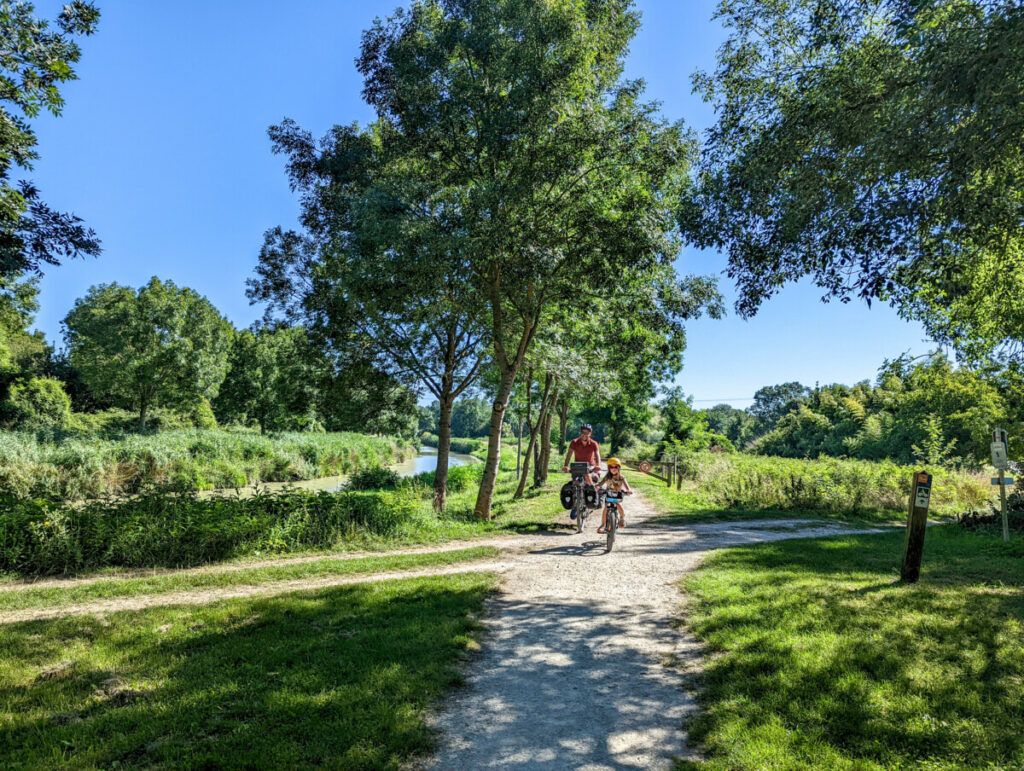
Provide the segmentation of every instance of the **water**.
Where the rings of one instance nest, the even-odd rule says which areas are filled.
[[[331,476],[302,481],[261,483],[258,487],[263,490],[273,490],[285,487],[318,491],[337,492],[348,480],[348,476]],[[437,448],[421,447],[417,455],[402,462],[391,465],[400,477],[409,477],[436,469]],[[449,468],[480,462],[474,456],[455,453],[449,453]],[[250,487],[239,490],[244,495],[247,490],[251,492],[254,489]],[[205,491],[207,495],[221,491]]]

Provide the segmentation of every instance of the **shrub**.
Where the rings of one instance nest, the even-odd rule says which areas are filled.
[[[398,483],[399,477],[396,471],[387,468],[376,467],[356,471],[351,476],[348,483],[348,490],[370,490],[388,487],[395,487]]]
[[[0,496],[0,507],[6,512],[0,519],[0,569],[25,575],[64,574],[105,567],[170,567],[191,566],[260,551],[282,551],[329,548],[362,535],[391,536],[404,523],[416,516],[418,502],[412,490],[334,493],[287,490],[249,496],[213,496],[200,499],[190,492],[149,491],[129,501],[94,501],[77,507],[46,501]]]
[[[53,426],[66,426],[71,421],[71,401],[61,382],[53,378],[42,377],[14,382],[8,390],[7,397],[2,406],[3,416],[10,426],[21,429],[29,429]]]

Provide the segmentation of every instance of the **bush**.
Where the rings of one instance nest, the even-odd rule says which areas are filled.
[[[13,428],[26,429],[45,427],[60,427],[69,424],[71,420],[71,401],[61,382],[53,378],[42,377],[14,382],[8,390],[7,397],[2,406],[2,410],[5,421]]]
[[[280,552],[304,549],[326,549],[363,535],[389,536],[416,514],[418,503],[413,491],[346,492],[336,493],[288,490],[245,497],[215,496],[199,499],[193,493],[149,492],[129,501],[95,501],[76,507],[45,501],[0,496],[0,507],[6,512],[0,519],[0,570],[24,575],[65,574],[103,567],[177,567],[192,566],[260,551]]]
[[[348,484],[348,490],[371,490],[389,487],[393,489],[398,483],[399,477],[396,471],[386,468],[376,467],[357,471],[351,475]]]

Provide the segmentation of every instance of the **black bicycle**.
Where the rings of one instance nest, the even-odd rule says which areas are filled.
[[[623,491],[616,491],[608,490],[604,495],[605,516],[604,514],[606,541],[606,552],[610,552],[614,546],[615,534],[618,528],[619,516],[617,505],[621,503],[625,495],[630,493]]]
[[[597,506],[597,493],[590,483],[590,476],[595,469],[588,462],[572,462],[570,466],[570,474],[572,478],[572,510],[575,514],[577,533],[583,533],[586,518],[592,508]],[[592,500],[588,501],[588,491]]]

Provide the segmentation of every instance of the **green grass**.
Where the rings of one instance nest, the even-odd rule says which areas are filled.
[[[211,572],[170,572],[148,576],[100,578],[88,583],[57,585],[35,588],[0,584],[0,611],[61,607],[90,601],[192,590],[261,585],[270,582],[320,578],[330,576],[351,576],[444,566],[493,557],[500,551],[488,545],[458,550],[399,555],[376,555],[368,557],[344,559],[333,558],[247,568],[242,565],[236,568]]]
[[[705,750],[708,762],[684,768],[732,769],[1021,769],[1024,762],[1024,538],[1006,544],[992,536],[968,533],[952,525],[928,529],[920,583],[906,586],[897,580],[904,535],[899,533],[784,541],[716,552],[683,583],[690,596],[687,625],[706,647],[705,673],[698,678],[700,711],[688,727],[692,741]]]
[[[0,494],[56,500],[73,500],[134,493],[148,485],[169,485],[192,490],[242,486],[261,481],[292,481],[349,473],[359,469],[384,465],[413,452],[412,445],[398,440],[352,433],[283,433],[265,436],[249,433],[218,430],[180,429],[143,434],[63,436],[16,432],[0,432]]]
[[[459,681],[458,663],[467,650],[476,649],[477,617],[494,578],[484,574],[388,581],[193,607],[166,607],[105,617],[73,617],[0,626],[0,756],[6,769],[166,768],[292,768],[397,769],[432,748],[434,736],[422,717],[432,704]]]

